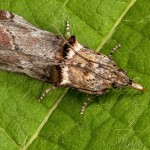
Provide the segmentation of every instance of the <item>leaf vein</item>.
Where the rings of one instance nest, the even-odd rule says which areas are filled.
[[[105,44],[112,36],[117,26],[118,26],[125,15],[134,4],[137,0],[132,0],[127,6],[120,16],[118,18],[110,30],[103,39],[100,43],[100,44],[96,50],[96,51],[100,51],[100,50]]]
[[[35,132],[24,146],[22,149],[23,150],[27,150],[28,148],[38,136],[38,135],[43,127],[47,122],[49,118],[54,111],[57,107],[58,105],[66,94],[68,90],[67,88],[60,96],[58,99],[49,110],[45,117],[41,123],[38,127],[36,131]]]

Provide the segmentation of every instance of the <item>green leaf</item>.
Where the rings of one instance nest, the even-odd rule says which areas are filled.
[[[144,86],[147,92],[143,93],[132,89],[112,90],[108,94],[96,97],[96,102],[91,104],[86,110],[83,117],[80,116],[80,109],[83,103],[86,99],[87,95],[72,89],[59,89],[50,93],[43,102],[38,102],[37,98],[44,89],[50,85],[25,76],[3,71],[0,71],[0,150],[52,150],[61,149],[78,150],[86,149],[90,150],[103,149],[113,149],[118,150],[129,149],[131,150],[136,149],[150,149],[150,111],[149,107],[150,93],[150,34],[150,0],[94,0],[90,1],[66,0],[38,0],[34,1],[28,0],[0,0],[0,9],[8,10],[22,16],[31,23],[40,28],[57,33],[51,25],[54,24],[64,36],[65,32],[65,21],[69,19],[72,33],[76,36],[79,42],[91,48],[109,55],[110,50],[117,44],[123,45],[113,57],[119,67],[124,68],[130,77]]]

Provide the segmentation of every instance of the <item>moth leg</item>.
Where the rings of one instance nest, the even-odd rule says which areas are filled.
[[[109,58],[112,59],[112,55],[114,54],[116,50],[120,48],[122,46],[119,44],[115,46],[111,51],[109,55]]]
[[[67,21],[66,24],[66,37],[68,40],[71,36],[70,29],[69,21]]]
[[[49,88],[48,88],[43,92],[39,98],[39,101],[43,99],[46,95],[47,94],[52,91],[56,89],[56,88],[57,87],[53,86]]]
[[[80,111],[80,114],[83,115],[85,110],[90,103],[92,100],[93,102],[93,97],[88,97],[87,99],[83,104]]]

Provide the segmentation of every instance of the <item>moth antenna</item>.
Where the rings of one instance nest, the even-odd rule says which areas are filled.
[[[54,24],[51,25],[55,28],[55,29],[60,35],[62,39],[66,42],[68,42],[64,37],[62,34]]]

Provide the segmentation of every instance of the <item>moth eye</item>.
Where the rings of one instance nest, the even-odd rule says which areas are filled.
[[[120,87],[118,83],[112,83],[112,87],[115,88],[119,88]]]
[[[119,72],[122,72],[123,74],[127,74],[126,73],[123,69],[119,69]]]
[[[129,79],[129,83],[127,84],[132,85],[133,81],[134,80]]]

